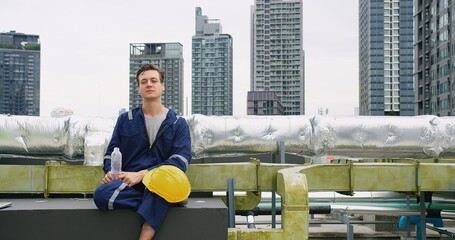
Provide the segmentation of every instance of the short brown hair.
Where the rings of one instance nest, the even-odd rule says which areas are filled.
[[[164,81],[165,74],[164,70],[159,67],[152,64],[146,64],[144,65],[138,69],[136,75],[136,79],[139,87],[140,82],[139,81],[139,76],[144,72],[150,70],[154,70],[158,72],[159,73],[160,81],[162,84]]]

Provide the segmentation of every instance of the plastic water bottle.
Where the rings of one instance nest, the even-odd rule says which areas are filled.
[[[115,178],[121,173],[122,163],[122,155],[118,147],[115,147],[113,152],[111,154],[111,173],[114,177]]]

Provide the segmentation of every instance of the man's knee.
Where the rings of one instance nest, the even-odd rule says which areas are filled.
[[[105,211],[109,210],[109,203],[110,199],[114,192],[118,187],[121,183],[120,181],[119,183],[116,181],[111,181],[111,182],[104,184],[99,185],[95,190],[93,195],[93,199],[96,206],[101,210]]]
[[[99,208],[97,209],[104,210],[102,211],[108,210],[108,199],[106,199],[106,184],[102,184],[96,188],[93,194],[93,198],[95,205]]]
[[[95,190],[93,195],[93,199],[95,203],[95,204],[99,209],[104,211],[113,209],[113,202],[124,188],[125,188],[126,184],[119,180],[114,180],[108,183],[99,185]],[[115,196],[114,198],[112,197]]]

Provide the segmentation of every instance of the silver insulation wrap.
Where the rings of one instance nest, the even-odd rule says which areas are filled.
[[[423,158],[455,155],[455,117],[440,117],[429,115],[409,117],[373,116],[324,116],[320,115],[282,116],[208,116],[196,114],[185,117],[189,125],[192,139],[192,151],[194,158],[234,156],[278,151],[278,142],[284,142],[286,152],[303,156],[314,157],[326,155],[341,156],[352,158]],[[103,161],[103,156],[115,125],[116,118],[92,118],[76,116],[57,118],[0,115],[0,157],[13,154],[19,156],[55,155],[71,159],[82,159],[86,165],[100,165]]]

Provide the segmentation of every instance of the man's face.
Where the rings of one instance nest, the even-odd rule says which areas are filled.
[[[162,93],[164,89],[164,83],[161,83],[160,78],[158,71],[154,70],[149,70],[142,72],[139,76],[139,93],[144,99],[148,99],[161,98]]]

